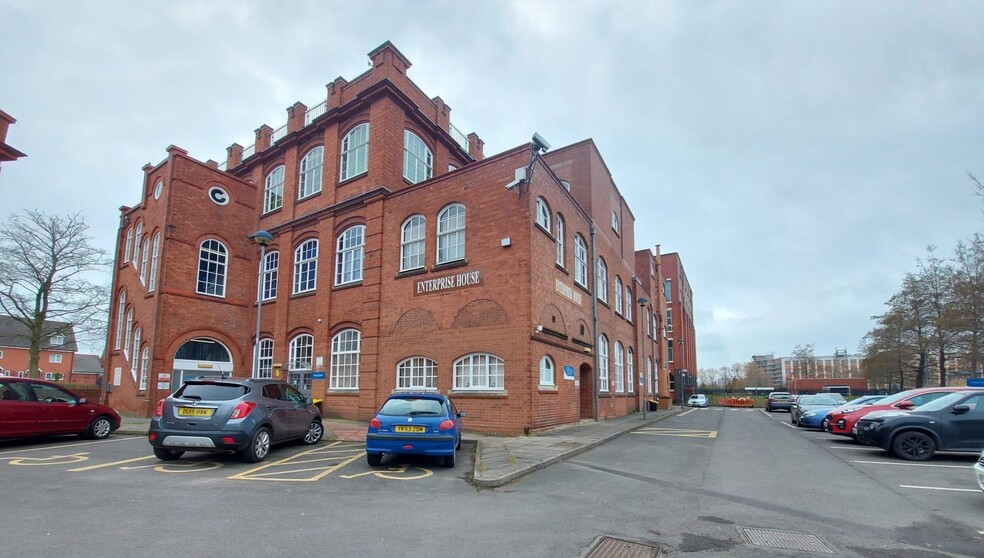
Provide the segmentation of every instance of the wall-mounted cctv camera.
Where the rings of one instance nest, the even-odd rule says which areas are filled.
[[[547,151],[552,146],[539,134],[534,132],[532,139],[533,148],[538,151]]]
[[[527,181],[526,167],[520,167],[515,170],[514,180],[506,185],[504,188],[508,190],[514,188],[514,187]]]

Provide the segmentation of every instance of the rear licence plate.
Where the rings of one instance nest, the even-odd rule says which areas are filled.
[[[421,433],[426,432],[426,428],[427,427],[423,426],[398,425],[394,427],[394,432],[408,432]]]
[[[203,408],[192,408],[178,407],[178,416],[203,417],[208,417],[212,416],[213,409]]]

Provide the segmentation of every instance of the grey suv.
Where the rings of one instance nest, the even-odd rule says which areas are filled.
[[[157,403],[149,430],[149,441],[154,449],[155,456],[162,460],[176,460],[186,452],[238,453],[249,462],[260,462],[266,457],[272,444],[296,440],[312,445],[320,441],[324,432],[320,412],[310,399],[286,382],[272,379],[210,379],[203,378],[188,381],[173,394]]]

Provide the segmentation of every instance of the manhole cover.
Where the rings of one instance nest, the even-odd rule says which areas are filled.
[[[751,544],[775,548],[834,554],[837,553],[814,535],[806,533],[756,528],[738,528],[738,532]]]
[[[659,547],[648,544],[619,539],[607,536],[603,536],[596,543],[586,556],[585,558],[659,558],[661,551]]]

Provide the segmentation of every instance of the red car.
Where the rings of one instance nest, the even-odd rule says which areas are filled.
[[[85,398],[53,382],[38,379],[7,377],[0,377],[0,439],[72,434],[95,439],[103,439],[120,426],[121,416],[112,408],[101,404],[90,402]]]
[[[852,428],[859,419],[870,412],[888,410],[908,410],[936,399],[952,392],[969,390],[965,387],[942,387],[920,388],[903,391],[885,398],[873,404],[853,408],[849,403],[839,412],[828,414],[829,422],[828,432],[835,434],[854,438]]]

